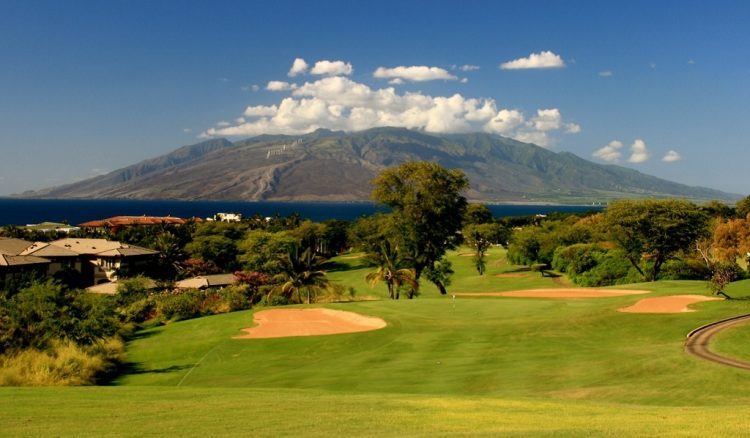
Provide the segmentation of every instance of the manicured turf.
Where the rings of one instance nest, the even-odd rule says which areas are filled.
[[[620,313],[615,310],[647,296],[708,293],[704,282],[668,281],[622,287],[651,290],[652,294],[575,300],[491,297],[450,299],[425,286],[422,298],[395,302],[388,300],[333,304],[326,306],[385,318],[389,327],[371,332],[331,336],[251,340],[231,339],[252,322],[252,310],[174,323],[144,331],[128,347],[132,370],[115,381],[116,388],[0,389],[0,422],[9,433],[44,434],[115,432],[135,436],[143,433],[220,434],[441,434],[554,434],[671,435],[678,433],[697,435],[737,434],[746,432],[750,415],[750,373],[696,359],[683,353],[684,336],[692,329],[713,320],[750,312],[750,300],[704,302],[693,306],[698,312],[665,315]],[[489,273],[480,279],[472,270],[470,257],[451,256],[457,276],[451,291],[474,292],[562,286],[565,278],[497,278],[494,274],[516,269],[502,262],[502,253],[495,249]],[[362,278],[367,270],[357,258],[340,258],[341,268],[330,275],[357,288],[359,295],[383,296],[384,288],[371,291]],[[740,282],[728,289],[735,296],[750,296],[750,282]],[[745,337],[736,354],[750,351]]]
[[[749,410],[735,405],[719,405],[708,407],[656,407],[581,401],[561,401],[537,399],[505,399],[478,397],[403,395],[399,394],[347,394],[313,391],[267,390],[227,388],[106,388],[86,388],[0,389],[0,423],[2,436],[202,436],[432,436],[456,435],[467,436],[676,436],[740,436],[746,434]]]

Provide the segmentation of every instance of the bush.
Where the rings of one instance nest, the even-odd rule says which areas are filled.
[[[590,287],[610,286],[611,285],[633,283],[641,280],[640,275],[632,266],[621,250],[607,250],[596,244],[575,244],[565,247],[558,248],[555,252],[552,265],[554,269],[566,273],[578,285]]]
[[[120,310],[121,316],[124,321],[138,323],[146,321],[155,317],[156,315],[156,308],[154,300],[149,297],[131,303]]]
[[[200,316],[202,312],[203,302],[202,292],[199,290],[189,290],[178,292],[161,294],[156,299],[156,310],[157,316],[161,317],[167,320],[176,320],[187,319]]]
[[[705,264],[704,262],[694,259],[675,259],[665,263],[659,275],[659,279],[666,280],[708,280],[711,276],[711,272]]]
[[[93,385],[114,371],[123,360],[124,350],[124,345],[122,341],[116,338],[110,338],[88,346],[81,346],[69,341],[53,341],[48,349],[42,350],[30,348],[11,354],[0,356],[0,386],[54,386]]]
[[[575,244],[570,246],[558,248],[555,252],[553,257],[552,264],[553,269],[573,275],[585,272],[593,268],[597,265],[597,257],[601,257],[601,254],[605,252],[595,244]]]
[[[34,284],[2,303],[0,333],[0,353],[9,350],[24,349],[28,347],[44,349],[54,340],[70,340],[82,345],[90,345],[106,337],[114,336],[119,331],[119,321],[116,317],[110,300],[106,297],[88,294],[81,291],[66,291],[62,287],[51,282]]]

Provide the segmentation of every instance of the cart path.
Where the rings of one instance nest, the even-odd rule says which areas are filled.
[[[712,352],[709,348],[709,344],[712,338],[718,333],[728,328],[743,324],[750,323],[750,314],[746,314],[711,323],[700,327],[690,332],[687,336],[685,344],[685,351],[690,354],[699,358],[721,364],[738,368],[750,370],[750,362],[720,355]]]

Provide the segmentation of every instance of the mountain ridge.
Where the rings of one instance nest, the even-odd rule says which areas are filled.
[[[143,161],[103,175],[66,185],[22,193],[16,197],[41,198],[105,198],[205,200],[360,201],[369,199],[372,178],[382,169],[410,160],[436,161],[445,166],[464,170],[472,185],[466,196],[473,200],[491,202],[531,202],[588,203],[626,197],[679,197],[700,200],[716,199],[729,201],[737,199],[739,195],[672,182],[620,166],[594,163],[569,152],[556,152],[534,145],[487,133],[435,134],[401,128],[375,128],[348,134],[340,131],[319,130],[301,136],[279,135],[263,135],[233,142],[225,139],[213,139],[182,147],[164,155]]]

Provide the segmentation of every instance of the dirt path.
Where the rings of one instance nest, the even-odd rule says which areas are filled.
[[[710,351],[709,346],[710,340],[718,333],[728,328],[738,325],[750,323],[750,314],[746,314],[705,325],[690,332],[685,343],[685,351],[690,354],[699,358],[721,364],[738,368],[750,370],[750,362],[719,355]]]

